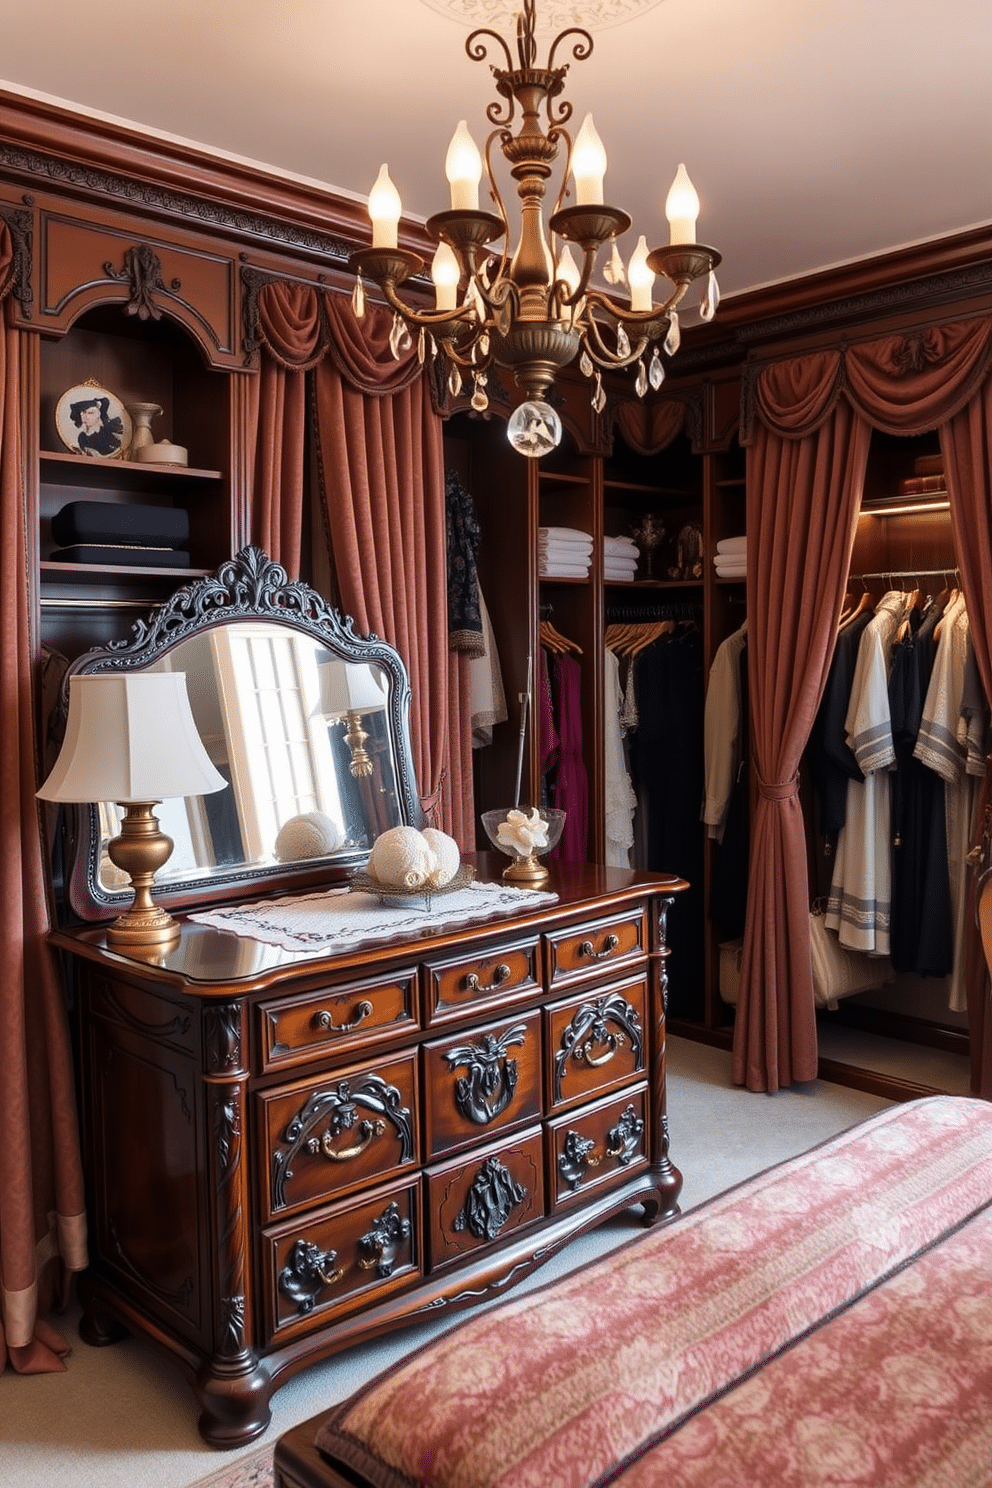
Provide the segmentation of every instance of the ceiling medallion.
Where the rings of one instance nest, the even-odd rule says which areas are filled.
[[[480,413],[488,407],[487,380],[493,365],[510,370],[526,400],[509,421],[508,436],[518,452],[535,458],[558,445],[562,425],[545,398],[559,371],[577,358],[581,372],[592,381],[592,407],[601,412],[606,402],[601,372],[636,365],[636,395],[659,388],[665,375],[660,350],[673,357],[679,346],[678,306],[692,281],[706,277],[700,317],[711,320],[719,303],[715,275],[720,253],[694,241],[700,202],[682,164],[665,201],[671,243],[651,249],[642,235],[625,266],[615,240],[632,226],[628,213],[602,203],[606,153],[588,113],[574,137],[565,126],[574,110],[562,96],[570,63],[588,59],[594,40],[584,27],[568,27],[553,38],[544,67],[537,64],[535,0],[525,0],[515,24],[516,60],[509,41],[487,26],[471,32],[464,45],[472,61],[489,60],[498,98],[486,108],[491,130],[481,153],[462,119],[449,146],[445,164],[452,207],[429,218],[425,227],[437,246],[431,265],[436,306],[425,310],[404,302],[397,289],[426,267],[419,255],[398,245],[401,200],[384,164],[368,198],[373,244],[352,254],[349,265],[355,274],[355,315],[364,313],[364,278],[374,281],[394,311],[393,352],[398,358],[416,334],[420,359],[440,354],[453,398],[469,385],[471,406]],[[511,252],[511,217],[493,166],[502,156],[499,175],[515,182],[519,205],[517,242]],[[592,281],[598,253],[607,243],[611,250],[602,275],[623,297],[595,288]],[[652,289],[658,274],[670,280],[672,291],[656,305]],[[479,187],[484,172],[494,211],[479,210]],[[545,191],[553,175],[559,175],[553,205],[545,223]],[[509,127],[519,117],[518,134]]]
[[[542,13],[542,24],[557,30],[579,25],[592,33],[622,24],[655,8],[663,0],[551,0]],[[470,26],[504,25],[513,28],[521,0],[421,0],[422,4],[441,14]]]

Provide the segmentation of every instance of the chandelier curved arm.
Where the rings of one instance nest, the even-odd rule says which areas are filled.
[[[620,368],[628,366],[642,357],[651,340],[650,336],[645,332],[638,337],[637,341],[627,353],[623,353],[606,345],[602,338],[601,327],[591,313],[583,319],[582,336],[585,349],[593,362],[606,369]]]
[[[573,290],[568,282],[559,278],[555,281],[552,292],[560,305],[573,310],[584,297],[596,297],[598,292],[589,290],[589,285],[598,254],[598,245],[590,245],[584,249],[577,287]],[[600,296],[604,304],[615,314],[619,315],[619,311],[611,305],[606,296]]]
[[[624,325],[629,332],[633,329],[643,334],[650,340],[660,335],[664,324],[668,319],[669,313],[681,303],[688,289],[688,283],[681,283],[674,286],[672,293],[662,304],[656,304],[646,311],[634,311],[629,306],[618,304],[602,291],[591,288],[587,293],[587,299],[591,307],[601,308]]]
[[[557,142],[564,140],[567,147],[561,178],[561,182],[552,212],[553,217],[563,206],[568,195],[568,182],[572,167],[573,145],[573,139],[569,131],[562,126],[563,120],[559,120],[548,132],[548,139]]]
[[[467,303],[453,310],[418,310],[405,303],[396,292],[391,280],[376,281],[389,306],[409,323],[430,330],[435,330],[453,323],[463,323],[467,324],[476,319],[476,313],[473,306]]]
[[[570,37],[581,38],[572,43],[571,52],[572,59],[576,61],[583,61],[588,59],[594,48],[593,39],[588,31],[579,27],[570,27],[557,35],[550,47],[547,67],[550,72],[555,69],[555,55],[559,46]]]
[[[494,143],[499,142],[502,150],[502,142],[513,137],[506,128],[496,128],[490,132],[486,140],[483,153],[485,173],[491,199],[503,224],[503,243],[497,277],[501,277],[509,260],[510,228],[507,210],[492,164],[492,151]]]
[[[501,49],[506,62],[506,71],[513,71],[513,60],[506,40],[491,28],[477,28],[467,37],[465,45],[466,53],[472,61],[485,61],[489,55],[487,40],[496,42]]]

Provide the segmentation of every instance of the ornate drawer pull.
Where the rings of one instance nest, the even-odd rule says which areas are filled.
[[[300,1238],[295,1241],[289,1254],[287,1264],[279,1274],[278,1283],[280,1290],[294,1303],[301,1315],[311,1311],[321,1290],[335,1284],[343,1278],[346,1270],[335,1266],[337,1252],[333,1250],[323,1251],[313,1242]]]
[[[571,1128],[566,1134],[563,1145],[563,1149],[558,1158],[558,1166],[565,1181],[573,1191],[578,1187],[588,1169],[598,1167],[602,1159],[594,1154],[595,1143],[593,1139],[583,1137]]]
[[[581,942],[577,948],[577,954],[581,957],[588,957],[594,959],[602,959],[608,956],[617,949],[620,943],[618,934],[610,932],[606,937],[600,950],[595,950],[592,942],[588,940]]]
[[[350,1032],[356,1028],[373,1013],[373,1006],[369,1001],[363,1000],[357,1004],[353,1019],[349,1022],[335,1026],[332,1013],[326,1010],[321,1010],[314,1014],[311,1023],[314,1028],[324,1032],[343,1034]]]
[[[375,1269],[382,1278],[390,1276],[396,1264],[401,1246],[409,1237],[411,1228],[410,1221],[401,1215],[398,1205],[394,1201],[373,1224],[371,1228],[358,1242],[358,1267],[363,1270]]]
[[[623,1032],[611,1033],[602,1029],[597,1029],[594,1034],[575,1049],[573,1058],[593,1068],[601,1067],[609,1063],[626,1042]],[[602,1052],[598,1054],[592,1053],[595,1046],[602,1047]]]
[[[558,1166],[564,1180],[573,1191],[578,1188],[588,1170],[598,1167],[603,1158],[595,1154],[595,1141],[570,1128],[566,1133],[562,1150],[558,1157]],[[641,1151],[644,1123],[631,1103],[621,1114],[616,1125],[607,1132],[605,1138],[605,1156],[626,1168]]]
[[[512,975],[510,966],[505,963],[499,963],[494,969],[491,981],[487,984],[483,984],[475,971],[466,976],[466,987],[469,991],[485,993],[499,988]]]
[[[349,1147],[335,1150],[332,1145],[333,1133],[326,1130],[321,1137],[311,1138],[307,1144],[307,1151],[312,1155],[322,1155],[327,1159],[334,1162],[342,1162],[354,1159],[363,1153],[370,1144],[386,1130],[386,1123],[383,1119],[363,1120],[357,1128],[357,1140]]]

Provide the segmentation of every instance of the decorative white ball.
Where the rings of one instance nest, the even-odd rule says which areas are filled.
[[[368,865],[370,875],[384,885],[415,890],[427,885],[437,865],[435,854],[421,832],[413,827],[399,826],[385,830],[373,843]]]
[[[341,826],[325,813],[316,811],[297,815],[287,820],[280,829],[275,841],[275,855],[280,862],[289,862],[326,856],[335,852],[343,845],[344,835]]]
[[[422,834],[435,856],[436,866],[431,880],[433,887],[440,887],[450,882],[458,871],[461,860],[460,850],[456,841],[450,836],[435,828],[425,828]]]

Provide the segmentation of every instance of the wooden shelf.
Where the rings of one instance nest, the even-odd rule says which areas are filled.
[[[42,582],[60,582],[76,585],[105,584],[109,582],[138,582],[146,584],[157,579],[168,579],[173,587],[175,580],[188,580],[207,576],[213,571],[208,569],[129,565],[95,565],[42,560],[39,565]]]
[[[185,466],[161,465],[114,459],[97,459],[70,453],[43,450],[39,452],[39,462],[51,481],[61,484],[89,488],[110,485],[116,488],[124,484],[135,490],[161,490],[174,483],[212,481],[221,481],[223,476],[221,471]]]

